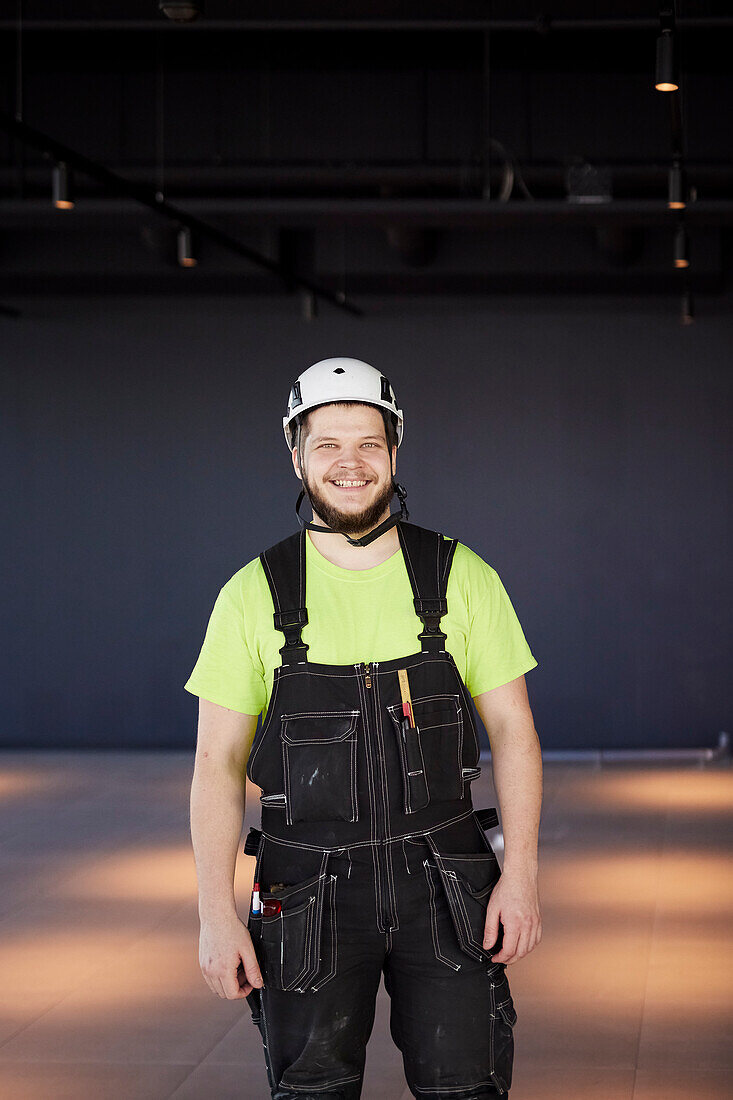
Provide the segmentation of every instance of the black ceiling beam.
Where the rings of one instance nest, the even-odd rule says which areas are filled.
[[[667,208],[667,193],[657,199],[617,201],[597,203],[572,203],[562,199],[499,203],[480,199],[426,199],[243,198],[190,199],[189,208],[200,213],[235,218],[239,224],[308,227],[374,226],[378,227],[405,226],[485,229],[558,225],[624,224],[645,227],[669,225],[676,215]],[[51,226],[61,217],[47,201],[35,199],[0,199],[0,224],[27,224]],[[91,198],[78,203],[73,215],[90,224],[110,218],[116,220],[138,218],[135,204],[107,199]],[[687,213],[690,223],[715,227],[733,225],[733,200],[706,200],[688,204]],[[198,220],[195,214],[189,214],[193,222]]]
[[[484,171],[478,162],[455,161],[436,164],[374,164],[350,161],[340,164],[331,160],[319,162],[254,162],[231,164],[175,164],[164,167],[168,190],[184,191],[193,198],[204,189],[208,198],[234,190],[239,197],[246,197],[245,189],[308,188],[327,189],[342,192],[334,198],[343,198],[356,189],[389,187],[393,198],[409,198],[404,189],[420,188],[429,195],[479,196]],[[659,160],[647,164],[604,160],[603,165],[611,171],[615,197],[640,198],[651,189],[661,198],[666,192],[668,164]],[[694,173],[698,190],[711,198],[733,194],[733,161],[687,160],[687,165]],[[528,187],[555,191],[564,196],[566,191],[565,167],[560,164],[541,162],[528,163],[522,160],[522,174]],[[46,189],[47,169],[40,162],[24,165],[24,183]],[[0,190],[4,189],[8,197],[16,196],[17,167],[0,165]],[[151,164],[125,165],[125,176],[131,182],[148,180],[156,167]],[[492,178],[500,179],[502,164],[494,161]],[[84,193],[77,182],[77,194]]]
[[[163,31],[190,33],[221,31],[396,31],[407,30],[444,32],[459,31],[523,32],[545,34],[557,32],[586,32],[645,31],[658,29],[659,18],[555,18],[541,15],[534,19],[411,18],[357,18],[323,19],[316,16],[309,18],[256,18],[220,19],[205,17],[189,25],[175,24],[163,17],[147,19],[74,19],[72,15],[64,19],[34,19],[25,15],[22,26],[23,33],[35,31]],[[733,28],[733,16],[677,18],[677,29],[714,31]],[[18,32],[18,19],[0,19],[0,31]]]
[[[272,260],[209,223],[167,201],[160,192],[146,186],[133,183],[102,165],[5,112],[0,112],[0,127],[23,143],[39,150],[50,158],[61,161],[99,181],[111,192],[125,196],[150,209],[162,217],[176,224],[187,226],[204,238],[211,240],[280,278],[288,290],[295,288],[303,289],[359,317],[364,313],[342,293],[332,291]]]
[[[679,272],[671,271],[667,273],[623,270],[594,273],[518,272],[471,273],[467,272],[359,272],[350,274],[349,279],[360,293],[382,296],[393,294],[494,294],[506,296],[517,294],[565,295],[574,294],[586,296],[604,294],[643,296],[664,295],[680,291]],[[138,295],[142,293],[172,294],[178,297],[202,294],[233,295],[270,295],[271,289],[260,275],[206,274],[198,285],[188,280],[181,281],[172,274],[98,272],[81,274],[68,270],[40,274],[15,272],[9,276],[0,275],[0,293],[13,296],[45,294],[61,295],[119,293]],[[725,272],[698,272],[690,274],[690,285],[696,292],[725,296],[727,289]]]

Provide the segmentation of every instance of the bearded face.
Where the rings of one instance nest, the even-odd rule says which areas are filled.
[[[394,493],[390,460],[396,463],[396,445],[390,457],[382,415],[376,407],[365,405],[342,406],[333,404],[319,407],[309,412],[308,433],[303,449],[303,469],[299,471],[297,449],[293,447],[293,463],[312,505],[315,521],[319,520],[334,531],[359,537],[369,532],[389,514],[389,506]]]

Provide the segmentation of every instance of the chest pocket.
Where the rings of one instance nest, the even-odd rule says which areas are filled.
[[[462,767],[463,737],[463,714],[458,695],[447,693],[413,699],[412,704],[415,727],[408,729],[402,719],[401,705],[391,705],[387,708],[392,719],[402,764],[405,812],[409,813],[425,807],[429,803],[463,798],[464,782]]]
[[[356,762],[357,758],[357,726],[360,712],[355,710],[306,712],[281,715],[281,740],[287,823],[342,820],[353,822],[358,819]]]

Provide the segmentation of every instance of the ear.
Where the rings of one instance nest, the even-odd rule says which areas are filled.
[[[292,449],[292,456],[293,466],[297,477],[302,481],[302,477],[298,467],[297,453],[297,447],[294,446]]]

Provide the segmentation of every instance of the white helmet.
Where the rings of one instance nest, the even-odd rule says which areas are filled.
[[[290,422],[303,413],[318,406],[338,401],[353,401],[372,405],[390,411],[396,419],[397,446],[401,443],[403,431],[403,415],[388,379],[378,370],[365,362],[351,358],[329,358],[318,362],[308,368],[300,375],[291,388],[287,414],[283,419],[283,427],[289,451],[294,444]]]

